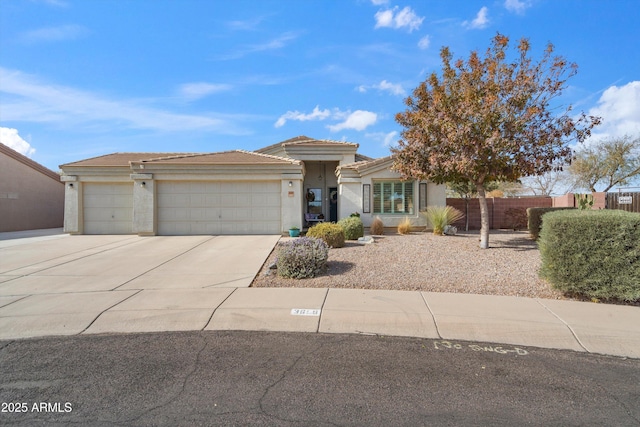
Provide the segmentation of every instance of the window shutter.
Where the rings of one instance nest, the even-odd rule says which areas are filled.
[[[419,211],[424,211],[427,207],[427,183],[423,182],[419,183]]]

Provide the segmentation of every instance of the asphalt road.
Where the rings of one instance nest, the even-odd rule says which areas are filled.
[[[479,425],[640,426],[640,360],[600,356],[573,352],[465,342],[447,342],[421,339],[372,336],[247,332],[187,332],[183,333],[78,336],[0,342],[0,425],[105,425],[168,426],[183,425],[356,426]]]

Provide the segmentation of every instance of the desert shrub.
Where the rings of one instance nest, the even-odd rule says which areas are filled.
[[[351,217],[341,219],[337,224],[342,227],[344,231],[345,239],[348,240],[356,240],[359,238],[364,236],[364,228],[363,223],[359,216],[349,216]]]
[[[336,248],[344,247],[345,235],[343,228],[339,225],[335,223],[323,222],[325,223],[319,223],[308,229],[306,236],[322,239],[329,247]]]
[[[505,211],[505,215],[507,220],[507,224],[510,229],[517,230],[521,229],[526,228],[528,224],[527,217],[527,213],[525,208],[510,208]]]
[[[383,235],[384,233],[384,225],[382,221],[379,217],[376,216],[372,222],[370,226],[370,234],[373,235]]]
[[[551,283],[553,287],[567,293],[600,299],[617,299],[631,301],[640,300],[640,214],[615,210],[587,211],[567,211],[546,213],[538,242],[542,261],[540,275]]]
[[[328,253],[328,246],[323,240],[314,238],[302,237],[283,244],[279,250],[276,263],[278,275],[283,277],[300,279],[314,277],[325,269]]]
[[[412,225],[410,219],[406,216],[399,224],[397,228],[398,233],[403,235],[408,234],[411,232]]]
[[[527,214],[527,225],[530,236],[535,240],[537,240],[539,236],[542,225],[542,216],[547,213],[560,210],[575,209],[571,207],[533,207],[526,210]]]
[[[443,235],[445,226],[449,225],[465,217],[464,214],[459,210],[450,206],[430,206],[424,211],[419,212],[426,218],[433,228],[433,234],[439,235]]]

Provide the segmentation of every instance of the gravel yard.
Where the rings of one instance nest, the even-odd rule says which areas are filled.
[[[253,283],[252,287],[309,287],[408,290],[531,297],[554,299],[564,299],[562,292],[551,289],[549,284],[538,277],[540,258],[536,243],[530,239],[526,231],[517,232],[492,230],[490,237],[490,248],[485,250],[479,249],[479,232],[463,232],[455,236],[438,236],[423,232],[406,235],[391,234],[374,237],[376,243],[364,245],[348,240],[344,248],[330,249],[327,271],[314,279],[287,279],[278,277],[274,270],[269,270],[269,266],[275,259],[278,249],[274,250]]]

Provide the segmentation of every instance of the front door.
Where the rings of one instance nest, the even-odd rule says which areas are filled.
[[[330,202],[329,217],[330,222],[338,222],[338,208],[337,187],[329,187],[329,198]]]

